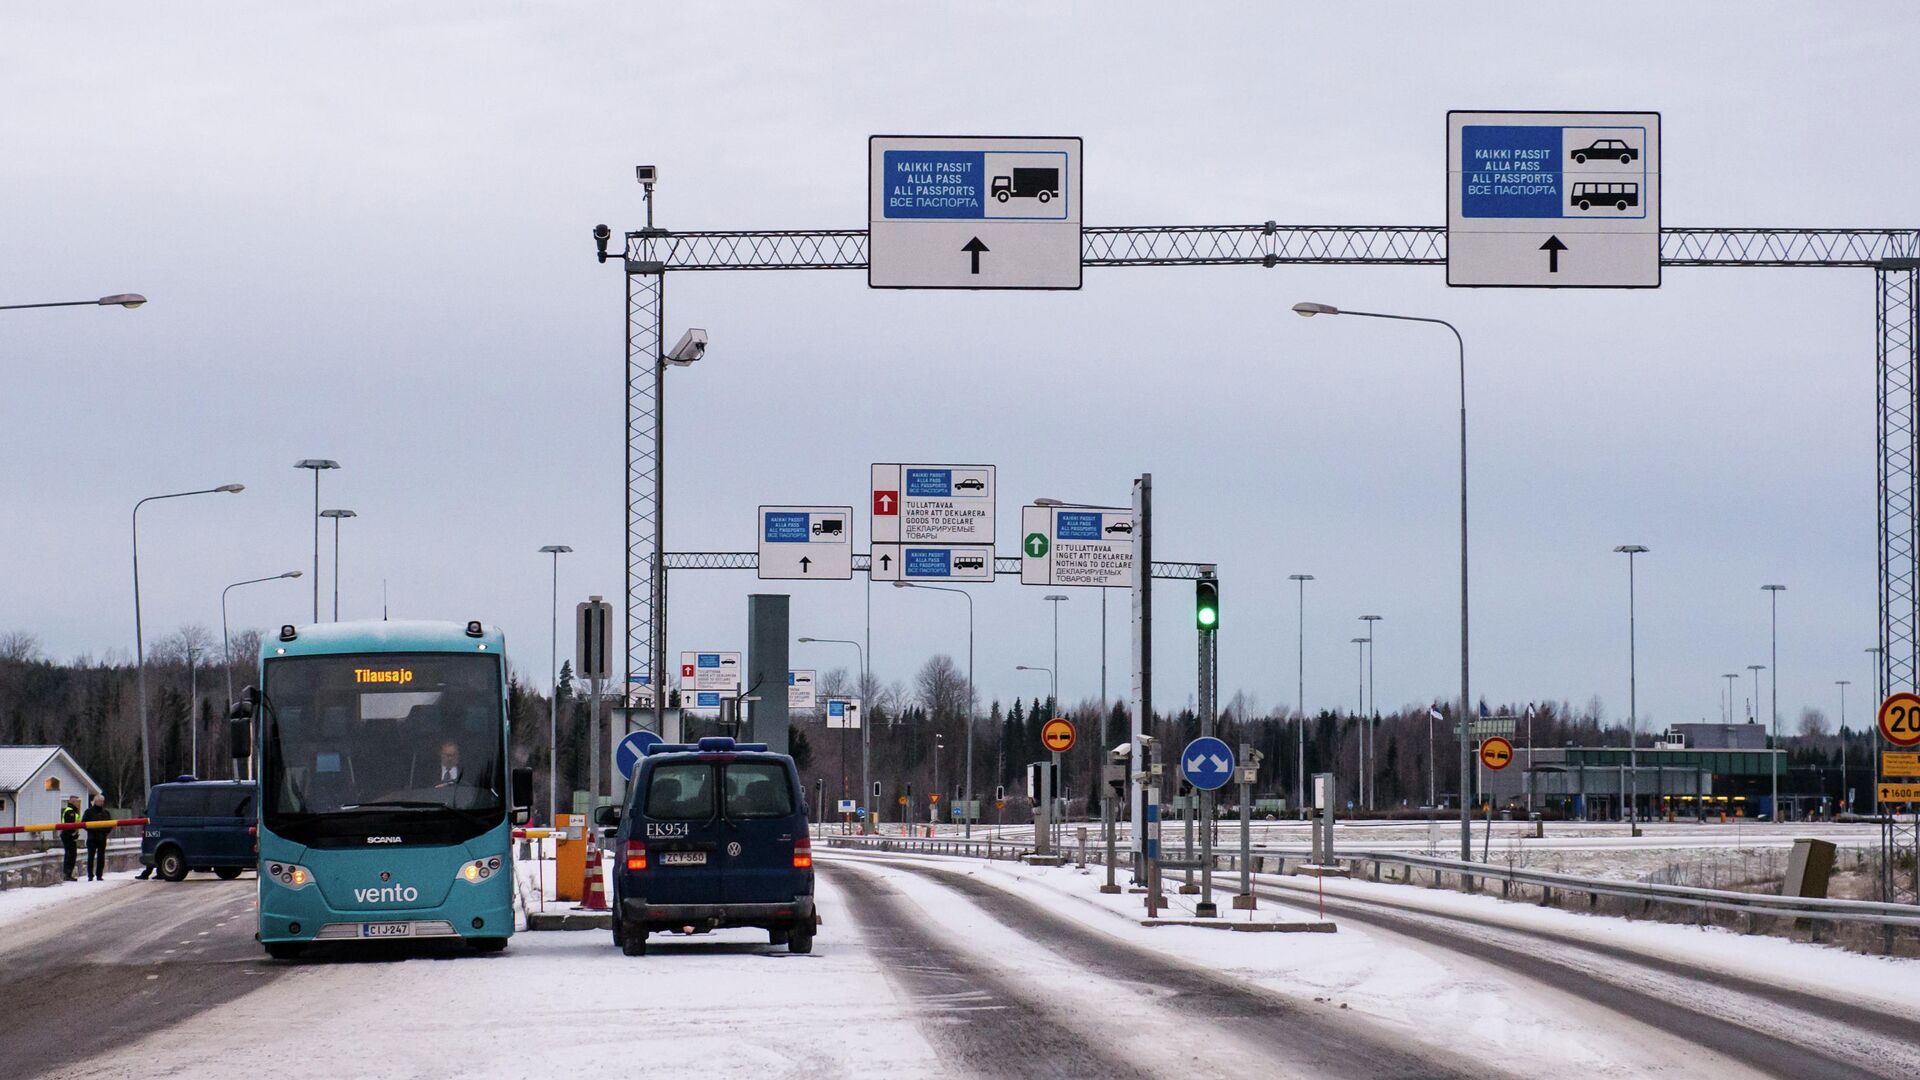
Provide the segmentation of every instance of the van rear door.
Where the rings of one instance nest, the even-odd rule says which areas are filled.
[[[723,885],[728,903],[787,903],[799,893],[793,863],[795,840],[806,828],[786,762],[778,759],[738,759],[725,766],[723,789],[724,799],[723,814],[728,834]]]
[[[723,826],[718,817],[718,775],[714,763],[699,760],[679,761],[659,760],[651,763],[639,819],[629,826],[629,839],[643,841],[648,852],[647,870],[638,876],[636,896],[654,904],[715,904],[722,899]]]

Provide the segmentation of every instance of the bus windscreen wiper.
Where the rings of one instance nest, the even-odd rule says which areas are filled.
[[[452,809],[446,803],[432,801],[398,800],[381,800],[360,803],[343,805],[341,810],[352,810],[375,807],[386,808],[434,809]]]

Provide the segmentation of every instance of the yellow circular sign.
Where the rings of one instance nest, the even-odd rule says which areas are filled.
[[[897,804],[903,806],[907,805],[909,800],[906,796],[901,796],[897,798]]]
[[[1042,744],[1051,752],[1066,752],[1072,748],[1076,740],[1076,732],[1073,724],[1064,717],[1054,717],[1046,722],[1041,731]]]
[[[1498,736],[1490,736],[1482,742],[1479,755],[1481,762],[1486,768],[1497,771],[1506,767],[1511,763],[1513,756],[1513,746],[1506,738]]]
[[[1920,696],[1905,691],[1891,694],[1880,706],[1877,718],[1880,732],[1887,741],[1899,747],[1911,747],[1920,744]]]

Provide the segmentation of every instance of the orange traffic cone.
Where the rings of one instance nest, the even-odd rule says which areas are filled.
[[[604,873],[601,861],[595,852],[589,859],[586,869],[584,897],[581,905],[583,909],[593,911],[609,911],[605,888]]]

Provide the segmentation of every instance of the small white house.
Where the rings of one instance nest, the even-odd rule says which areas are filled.
[[[84,806],[103,790],[61,746],[0,746],[0,826],[58,823],[61,803],[69,795],[79,795]],[[11,841],[43,844],[54,838],[42,833],[0,834],[0,842]]]

